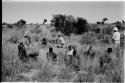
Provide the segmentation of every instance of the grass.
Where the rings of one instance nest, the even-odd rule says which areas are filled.
[[[98,60],[99,57],[104,55],[105,52],[108,47],[113,47],[112,44],[106,42],[109,42],[105,40],[104,43],[99,40],[98,38],[99,38],[97,34],[92,32],[87,32],[81,35],[76,35],[72,34],[70,37],[64,36],[64,38],[66,41],[66,46],[73,45],[76,47],[78,54],[80,57],[81,62],[80,67],[81,71],[77,73],[73,73],[74,71],[68,67],[64,65],[64,57],[65,59],[67,49],[65,47],[64,49],[60,48],[61,49],[53,47],[54,48],[54,52],[57,53],[58,57],[59,57],[59,61],[54,65],[47,62],[46,61],[45,54],[48,50],[48,48],[42,49],[43,48],[38,48],[43,50],[37,61],[29,60],[31,61],[27,63],[23,63],[19,60],[18,56],[18,52],[17,45],[18,47],[18,42],[14,43],[14,40],[12,40],[11,39],[15,38],[16,41],[18,41],[23,38],[22,37],[24,33],[25,29],[18,29],[20,30],[12,29],[13,30],[9,29],[8,30],[4,30],[4,33],[2,33],[2,81],[5,82],[24,81],[22,82],[29,81],[48,82],[54,81],[55,82],[92,82],[96,81],[111,82],[124,81],[122,77],[123,75],[123,71],[122,67],[123,63],[123,56],[119,57],[113,57],[117,55],[113,54],[111,55],[114,61],[110,64],[105,66],[107,67],[106,68],[104,74],[101,74]],[[39,42],[39,38],[40,40],[42,37],[46,37],[51,39],[55,39],[58,33],[49,31],[47,35],[41,35],[42,32],[40,32],[34,29],[31,30],[34,30],[32,34],[31,32],[33,42]],[[92,47],[96,55],[97,56],[93,59],[88,58],[90,57],[84,57],[86,56],[84,52],[86,52],[88,49],[91,44],[92,46]],[[25,76],[22,75],[22,73],[29,74],[27,75],[31,74],[32,70],[36,70],[37,72],[33,74],[33,77],[29,78]],[[48,25],[41,26],[50,30],[52,28]],[[32,25],[31,27],[33,28],[37,27],[36,25]],[[30,25],[29,26],[28,24],[26,29],[30,29]],[[103,35],[108,37],[105,38],[109,37],[108,41],[110,38],[110,35]],[[99,25],[99,26],[103,27],[100,25]],[[7,41],[9,40],[11,40],[11,41]],[[122,47],[121,50],[123,50]],[[45,63],[44,61],[45,59]]]

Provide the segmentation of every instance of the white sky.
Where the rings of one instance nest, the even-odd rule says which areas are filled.
[[[45,17],[48,21],[48,24],[51,19],[52,19],[52,15],[55,14],[62,13],[60,14],[72,15],[76,17],[78,16],[87,19],[89,23],[97,23],[95,22],[100,21],[105,17],[109,19],[108,23],[109,22],[114,22],[118,20],[120,21],[124,19],[125,21],[124,13],[125,15],[125,1],[118,2],[113,1],[111,2],[107,1],[103,2],[92,1],[86,2],[88,1],[76,2],[77,1],[73,2],[72,1],[64,2],[47,2],[43,1],[39,2],[35,1],[36,2],[31,2],[31,0],[26,2],[22,1],[20,2],[14,1],[4,0],[2,3],[2,22],[14,23],[21,19],[23,19],[27,21],[27,23],[41,23]]]

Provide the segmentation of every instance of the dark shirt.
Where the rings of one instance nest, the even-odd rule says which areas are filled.
[[[20,54],[26,54],[26,51],[24,45],[18,45],[18,50]]]

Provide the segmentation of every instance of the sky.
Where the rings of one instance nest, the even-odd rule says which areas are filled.
[[[97,23],[95,22],[100,21],[105,17],[108,18],[108,21],[106,22],[110,23],[118,21],[125,20],[125,2],[123,1],[119,2],[111,1],[112,2],[106,1],[100,1],[102,2],[96,1],[92,1],[86,2],[88,1],[76,2],[71,2],[73,1],[65,2],[66,1],[60,2],[50,2],[52,1],[46,2],[25,2],[9,1],[6,1],[2,2],[2,22],[13,23],[15,23],[21,19],[23,19],[27,21],[27,23],[42,23],[43,21],[43,19],[47,19],[48,22],[46,23],[50,23],[51,18],[52,20],[52,15],[59,14],[73,15],[75,17],[82,17],[86,19],[90,23]]]

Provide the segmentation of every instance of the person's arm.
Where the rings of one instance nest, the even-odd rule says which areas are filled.
[[[113,34],[112,38],[114,41],[115,35],[115,34]]]
[[[112,39],[113,43],[115,38],[116,37],[114,32]]]

